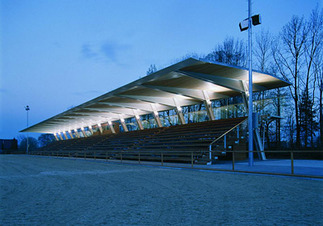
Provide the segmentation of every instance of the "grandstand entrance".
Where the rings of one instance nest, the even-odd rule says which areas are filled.
[[[221,64],[217,64],[200,61],[190,58],[137,80],[115,90],[102,95],[96,98],[23,130],[20,132],[36,132],[53,134],[58,141],[42,149],[42,151],[71,154],[81,151],[87,156],[111,158],[138,158],[138,154],[131,154],[140,151],[141,160],[154,160],[154,158],[164,158],[169,161],[196,161],[200,163],[211,163],[218,158],[225,158],[227,149],[246,149],[246,131],[243,123],[246,119],[248,92],[248,69]],[[253,71],[253,90],[257,92],[289,85],[289,83],[269,74]],[[255,141],[259,150],[264,151],[257,133]],[[265,158],[264,153],[260,152],[260,157]],[[247,156],[241,155],[235,157],[244,158]]]

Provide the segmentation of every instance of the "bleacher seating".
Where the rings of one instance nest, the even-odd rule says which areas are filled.
[[[227,119],[181,125],[137,131],[125,132],[114,134],[102,135],[98,135],[85,138],[73,139],[54,142],[39,150],[50,154],[64,156],[71,156],[116,159],[138,159],[138,154],[140,151],[140,160],[159,161],[161,157],[165,161],[188,162],[192,161],[192,151],[194,154],[194,161],[203,164],[209,160],[206,154],[211,142],[235,126],[246,120],[246,117]]]

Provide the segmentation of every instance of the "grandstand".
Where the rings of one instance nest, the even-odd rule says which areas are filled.
[[[248,92],[248,69],[221,64],[216,64],[197,60],[190,58],[142,78],[71,109],[21,131],[22,132],[36,132],[53,134],[57,141],[35,152],[50,155],[55,153],[55,155],[115,159],[137,159],[151,161],[160,160],[180,162],[194,162],[200,164],[210,163],[219,157],[226,154],[226,150],[246,150],[246,132],[243,124],[246,120]],[[253,90],[257,92],[289,85],[289,83],[271,75],[255,71],[253,75],[254,79]],[[258,149],[264,155],[259,136],[255,136]],[[216,150],[215,154],[210,154],[209,150]],[[229,99],[233,107],[229,109]],[[244,154],[237,158],[247,158]],[[239,103],[243,107],[238,107]]]

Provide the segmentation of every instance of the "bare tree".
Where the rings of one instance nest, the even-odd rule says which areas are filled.
[[[273,46],[273,57],[278,69],[279,73],[286,79],[292,82],[292,84],[289,88],[291,94],[294,101],[295,109],[296,135],[296,145],[299,149],[301,144],[300,139],[300,135],[301,131],[299,119],[299,101],[300,91],[301,71],[300,73],[303,58],[302,58],[305,53],[305,43],[307,39],[307,27],[304,19],[294,16],[288,24],[284,26],[281,34],[280,35],[281,43],[277,42],[279,44]]]
[[[322,148],[323,144],[323,61],[322,53],[319,58],[315,63],[314,61],[315,69],[315,73],[318,89],[318,98],[319,116],[320,137],[319,142],[319,144]]]
[[[226,64],[238,66],[245,67],[247,63],[246,52],[246,47],[244,42],[240,40],[236,40],[233,38],[226,38],[222,44],[217,45],[215,49],[210,53],[206,55],[203,59],[212,62],[219,62],[226,63]]]
[[[256,40],[254,49],[254,53],[256,66],[257,69],[263,72],[268,72],[269,67],[271,63],[272,52],[271,54],[272,49],[271,48],[273,39],[270,33],[267,31],[262,30],[257,36],[256,34]]]
[[[315,134],[315,130],[317,130],[316,113],[314,103],[315,105],[315,92],[317,84],[317,79],[315,66],[315,62],[317,62],[320,57],[322,47],[323,33],[323,11],[319,12],[318,8],[313,10],[309,19],[306,25],[307,27],[307,38],[304,47],[305,51],[304,58],[304,77],[300,77],[300,85],[304,88],[301,92],[301,96],[299,109],[302,132],[301,136],[306,148],[308,146],[308,142],[311,141],[313,147],[314,140],[313,137]]]
[[[146,73],[148,75],[153,73],[157,71],[157,69],[155,65],[156,64],[151,64],[148,69]]]

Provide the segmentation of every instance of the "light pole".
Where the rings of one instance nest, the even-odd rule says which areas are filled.
[[[249,61],[249,87],[248,94],[249,92],[248,109],[248,125],[249,137],[248,141],[249,161],[249,166],[253,166],[253,118],[252,120],[253,114],[253,103],[252,74],[252,25],[257,25],[261,24],[260,17],[260,15],[257,15],[251,16],[251,0],[248,0],[248,18],[241,22],[240,22],[239,26],[241,31],[247,30],[248,28],[248,39]]]
[[[27,129],[29,125],[29,114],[28,113],[30,109],[28,105],[24,107],[26,108],[25,109],[27,113]],[[26,152],[28,155],[29,143],[29,135],[27,132],[27,141]]]

